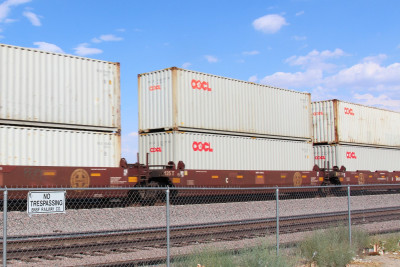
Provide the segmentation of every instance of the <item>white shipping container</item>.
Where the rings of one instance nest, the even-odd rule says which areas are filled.
[[[254,135],[286,137],[290,139],[312,139],[312,125],[311,102],[310,94],[298,92],[222,77],[173,67],[166,69],[138,75],[139,86],[139,132],[147,132],[153,129],[160,129],[189,130],[199,132],[234,133],[242,133]]]
[[[311,171],[313,166],[313,152],[311,143],[305,141],[283,140],[227,135],[201,133],[181,132],[161,132],[157,133],[141,134],[139,138],[139,147],[140,163],[146,163],[146,154],[149,153],[149,163],[153,165],[164,165],[171,161],[177,162],[183,160],[186,169],[215,170],[298,170]]]
[[[336,143],[349,144],[362,144],[374,146],[400,147],[400,113],[357,104],[350,103],[337,100],[314,102],[312,104],[313,117],[314,143],[325,143],[332,144]]]
[[[66,130],[47,128],[42,128],[0,125],[0,165],[19,165],[42,166],[81,166],[104,167],[118,167],[120,159],[120,135],[115,133],[110,133],[87,131]]]
[[[391,171],[400,170],[400,149],[383,148],[375,147],[368,147],[353,145],[337,145],[314,145],[314,154],[315,164],[322,168],[327,167],[329,161],[329,167],[336,166],[340,167],[345,166],[348,171],[367,170],[371,171],[382,170]]]
[[[7,124],[19,124],[24,125],[82,129],[88,129],[112,131],[117,131],[121,128],[120,119],[120,76],[119,63],[114,63],[62,54],[51,53],[33,49],[0,44],[0,123]]]

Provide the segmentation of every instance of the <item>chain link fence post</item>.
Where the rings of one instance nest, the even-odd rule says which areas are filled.
[[[279,246],[280,242],[279,237],[279,188],[277,188],[276,191],[276,251],[278,257],[279,255]]]
[[[167,267],[170,267],[170,191],[169,187],[167,187],[166,192],[166,218],[167,244]]]
[[[3,265],[4,267],[7,266],[7,211],[8,193],[7,189],[5,186],[5,190],[3,193]]]
[[[351,201],[350,186],[347,186],[347,192],[348,208],[348,219],[349,235],[349,244],[351,247],[352,243],[352,237],[351,220]]]

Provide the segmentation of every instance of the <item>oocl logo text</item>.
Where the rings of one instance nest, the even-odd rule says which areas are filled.
[[[150,149],[151,154],[152,153],[157,152],[162,152],[161,147],[153,147],[151,148]]]
[[[159,85],[153,85],[155,86],[150,86],[149,89],[150,91],[161,90],[161,86]]]
[[[346,157],[349,159],[357,159],[355,152],[346,152]]]
[[[313,114],[314,116],[323,115],[323,112],[313,112]]]
[[[354,116],[355,115],[352,109],[350,108],[345,107],[344,109],[344,113],[347,115],[350,115]]]
[[[324,160],[327,158],[324,156],[315,156],[315,159],[318,160]]]
[[[193,79],[191,82],[191,85],[193,89],[197,89],[207,91],[211,91],[212,89],[210,87],[208,82],[197,80]]]
[[[194,151],[198,151],[213,152],[213,148],[211,148],[211,146],[209,142],[193,142],[192,147]]]

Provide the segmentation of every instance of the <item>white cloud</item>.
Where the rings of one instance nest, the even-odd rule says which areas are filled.
[[[31,23],[34,26],[41,26],[41,23],[39,17],[34,13],[29,11],[25,11],[23,14]]]
[[[362,104],[378,106],[380,107],[400,110],[400,63],[394,63],[384,66],[382,62],[388,57],[383,54],[363,58],[360,62],[348,67],[339,66],[332,64],[336,68],[332,68],[326,61],[336,59],[348,54],[339,49],[332,51],[326,50],[321,52],[314,50],[304,56],[293,56],[285,60],[287,64],[304,69],[304,71],[286,72],[278,72],[268,75],[261,79],[261,83],[300,91],[307,90],[311,92],[313,100],[321,100],[334,98],[343,99],[356,102],[362,102]],[[374,92],[380,92],[374,96]]]
[[[297,41],[302,41],[307,39],[307,37],[305,36],[293,36],[292,38]]]
[[[300,66],[307,69],[314,69],[331,70],[335,69],[336,65],[328,63],[327,64],[325,60],[337,58],[347,55],[343,50],[339,49],[335,49],[334,51],[325,50],[321,52],[314,50],[310,52],[305,56],[293,56],[286,59],[285,62],[292,66]]]
[[[219,61],[218,58],[217,58],[214,56],[208,55],[206,55],[204,56],[206,60],[210,63],[215,63]]]
[[[13,23],[19,21],[15,19],[10,19],[8,18],[4,20],[4,23],[8,24]]]
[[[378,91],[391,90],[400,90],[400,63],[394,63],[388,66],[382,66],[378,63],[372,62],[363,62],[341,70],[336,74],[325,79],[326,86],[331,87],[343,87],[352,88],[356,90],[360,89],[367,90],[365,89]]]
[[[290,24],[288,24],[283,16],[276,14],[271,14],[259,18],[253,21],[253,26],[255,29],[264,33],[271,34],[278,32],[282,27]]]
[[[11,10],[11,7],[16,6],[30,2],[32,0],[7,0],[0,4],[0,22],[5,22]]]
[[[138,132],[132,132],[128,134],[130,135],[128,136],[132,136],[135,137],[139,136]]]
[[[0,34],[0,39],[3,39],[5,37],[1,35]]]
[[[393,99],[388,96],[384,94],[382,94],[376,97],[371,94],[367,93],[368,94],[357,94],[357,93],[352,96],[362,104],[370,106],[374,106],[386,108],[389,108],[393,110],[400,111],[400,100]]]
[[[99,54],[103,52],[101,49],[95,48],[90,48],[88,43],[81,43],[83,44],[79,44],[75,49],[74,47],[75,53],[76,54],[80,56],[83,56],[95,54]]]
[[[254,83],[258,82],[258,80],[257,75],[252,75],[254,76],[249,77],[248,81],[250,82],[254,82]]]
[[[254,51],[245,51],[241,54],[246,55],[256,55],[260,54],[260,52],[256,50],[252,50]]]
[[[383,54],[380,54],[376,56],[372,56],[366,57],[361,61],[366,63],[368,62],[372,62],[375,63],[380,64],[385,60],[387,59],[387,55]]]
[[[118,37],[112,34],[108,34],[104,35],[101,35],[101,36],[97,38],[93,38],[92,41],[94,43],[99,43],[105,41],[103,42],[114,41],[122,41],[123,39],[122,37]]]
[[[186,62],[182,64],[182,68],[187,68],[191,66],[193,64],[189,62]]]
[[[277,72],[271,75],[265,77],[261,79],[261,83],[264,84],[275,86],[283,88],[293,89],[300,88],[307,88],[311,89],[314,86],[318,86],[321,82],[322,84],[323,74],[322,70],[315,69],[311,69],[304,72],[287,73],[283,72]]]
[[[101,43],[102,41],[101,40],[97,38],[93,38],[91,41],[94,43]]]
[[[45,42],[34,42],[34,46],[35,44],[38,48],[38,49],[50,52],[59,53],[65,53],[61,48],[54,44],[49,43]]]
[[[127,30],[123,28],[119,28],[121,29],[116,29],[116,31],[121,32],[125,32]]]
[[[300,16],[304,14],[306,12],[303,11],[299,11],[301,12],[298,12],[294,15],[299,16]]]

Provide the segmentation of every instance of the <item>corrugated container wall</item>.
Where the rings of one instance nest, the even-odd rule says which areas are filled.
[[[303,170],[308,171],[312,170],[313,164],[313,152],[311,143],[304,141],[284,140],[226,135],[200,133],[182,132],[161,132],[157,133],[141,134],[139,138],[139,147],[140,163],[146,163],[146,153],[149,153],[149,163],[157,165],[161,164],[165,164],[169,161],[184,161],[186,169],[215,170]]]
[[[178,129],[200,132],[235,133],[244,133],[248,135],[256,135],[276,137],[286,137],[290,139],[312,139],[312,125],[311,102],[310,94],[298,92],[207,74],[176,68],[171,68],[139,75],[139,132],[148,132],[155,129],[159,130]]]
[[[348,144],[361,144],[375,146],[400,147],[400,140],[399,136],[400,130],[400,113],[341,101],[337,100],[328,100],[330,101],[312,102],[314,137],[314,143],[324,143],[333,144],[337,143]]]
[[[104,167],[118,167],[120,159],[120,135],[115,133],[109,133],[89,131],[62,130],[31,127],[11,126],[0,125],[0,165],[20,165],[43,166],[81,166]]]
[[[0,123],[7,124],[37,125],[49,127],[102,130],[107,131],[117,131],[121,128],[120,119],[120,77],[119,64],[62,54],[56,54],[28,48],[24,48],[0,44]]]
[[[352,145],[322,145],[318,146],[314,146],[314,153],[315,163],[320,167],[328,167],[328,160],[329,162],[329,167],[336,166],[340,167],[345,166],[348,171],[367,170],[371,171],[382,170],[391,171],[400,170],[399,166],[400,158],[400,150],[387,148],[367,147]]]

